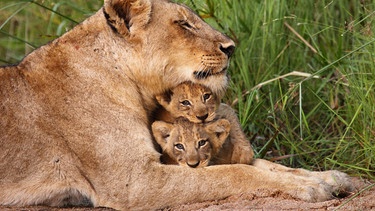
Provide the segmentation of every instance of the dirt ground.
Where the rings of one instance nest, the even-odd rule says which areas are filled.
[[[198,210],[202,211],[229,210],[234,210],[238,211],[245,210],[293,210],[343,210],[348,211],[353,210],[375,210],[375,182],[357,178],[353,178],[352,180],[356,190],[352,195],[342,199],[334,199],[329,201],[314,203],[310,203],[292,199],[286,195],[261,191],[255,194],[246,194],[230,197],[226,199],[199,203],[181,205],[181,206],[165,209],[162,211],[179,211]],[[30,211],[65,211],[69,210],[84,211],[88,210],[101,211],[109,211],[113,209],[105,208],[54,208],[37,206],[39,207],[9,208],[11,207],[0,207],[0,210],[11,211],[15,210]]]

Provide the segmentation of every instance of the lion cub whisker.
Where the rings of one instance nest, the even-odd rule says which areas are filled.
[[[216,136],[212,138],[226,140],[216,156],[226,155],[231,163],[246,163],[251,161],[253,153],[250,144],[242,132],[235,113],[229,106],[220,103],[217,97],[223,95],[228,84],[226,69],[236,44],[230,38],[211,27],[188,7],[165,0],[104,0],[103,8],[58,38],[28,54],[19,64],[0,68],[0,206],[26,206],[41,205],[61,207],[66,206],[81,206],[108,207],[118,210],[153,210],[169,208],[177,205],[225,198],[229,196],[255,192],[262,188],[272,193],[281,192],[306,201],[322,201],[332,198],[332,192],[351,189],[350,180],[345,173],[334,171],[319,172],[297,171],[258,158],[252,165],[222,165],[210,168],[192,170],[170,165],[161,165],[150,135],[150,110],[164,116],[162,111],[158,112],[155,96],[166,90],[171,91],[157,98],[168,114],[162,122],[170,124],[161,131],[161,139],[171,140],[174,136],[168,133],[172,128],[191,127],[180,131],[200,131],[201,136],[193,136],[186,146],[180,139],[172,146],[193,155],[184,162],[195,168],[203,166],[215,152],[199,153],[198,149],[210,148],[210,133]],[[199,82],[209,88],[192,84],[179,85],[183,81]],[[197,155],[205,155],[205,161],[196,162]],[[178,116],[188,118],[188,122],[176,120]]]
[[[183,82],[174,88],[163,94],[155,97],[162,107],[155,111],[155,117],[156,121],[152,124],[152,131],[155,139],[162,149],[162,162],[169,164],[176,164],[193,167],[203,167],[208,165],[237,163],[246,164],[251,164],[254,154],[250,144],[242,130],[235,112],[232,108],[225,104],[220,103],[218,97],[213,94],[210,89],[202,85],[190,82]],[[198,143],[202,140],[207,140],[207,144],[201,147]],[[188,165],[190,161],[200,165]],[[176,144],[181,147],[176,148]]]
[[[169,123],[162,121],[155,121],[152,125],[152,129],[155,139],[162,149],[162,154],[161,161],[166,164],[174,164],[191,167],[191,168],[202,167],[212,164],[211,159],[217,155],[228,136],[230,128],[230,122],[224,119],[216,120],[209,123],[193,123],[183,117],[178,117],[173,123]]]

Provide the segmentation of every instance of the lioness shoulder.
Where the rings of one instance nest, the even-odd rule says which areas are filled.
[[[264,162],[255,162],[254,166],[236,165],[225,165],[195,171],[170,165],[160,165],[160,155],[153,146],[149,118],[157,107],[155,96],[186,81],[204,84],[219,97],[223,95],[228,83],[227,71],[229,60],[235,48],[233,41],[211,27],[186,6],[165,0],[104,0],[104,5],[98,12],[60,37],[29,54],[17,65],[0,69],[0,206],[22,206],[43,205],[60,207],[75,206],[109,207],[119,210],[151,210],[162,209],[186,203],[192,203],[225,198],[236,194],[249,193],[264,189],[274,193],[282,192],[296,198],[308,201],[320,201],[333,198],[331,193],[338,193],[351,188],[349,177],[339,172],[323,172],[318,175],[308,172],[303,176],[290,173],[288,168],[283,172],[274,172],[275,167]]]

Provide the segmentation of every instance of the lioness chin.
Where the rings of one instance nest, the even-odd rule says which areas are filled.
[[[234,49],[234,42],[208,25],[187,7],[164,0],[104,0],[104,6],[98,12],[59,38],[29,54],[18,65],[0,68],[0,205],[13,206],[40,205],[60,206],[69,205],[86,205],[110,207],[117,209],[154,209],[186,203],[225,198],[231,195],[255,191],[262,189],[288,194],[293,197],[308,201],[321,201],[331,199],[336,190],[350,190],[351,185],[346,174],[335,171],[317,173],[307,171],[302,174],[291,173],[288,168],[273,168],[275,164],[265,162],[261,165],[225,165],[196,169],[161,164],[159,160],[160,154],[153,148],[149,117],[156,107],[155,96],[185,81],[203,84],[219,96],[223,94],[227,85],[226,71],[229,59]]]

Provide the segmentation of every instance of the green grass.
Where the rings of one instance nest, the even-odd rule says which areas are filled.
[[[368,0],[327,1],[253,0],[179,0],[194,9],[209,23],[235,40],[237,48],[232,60],[230,70],[232,81],[224,101],[237,109],[241,123],[256,151],[256,156],[274,160],[289,166],[318,170],[337,169],[356,175],[373,177],[375,169],[375,50],[375,2]],[[11,1],[0,1],[0,63],[4,64],[15,63],[32,50],[60,35],[91,14],[101,6],[102,1],[67,0],[63,1],[52,0],[38,1]],[[298,74],[286,75],[294,71]]]
[[[88,1],[78,0],[80,1],[70,0],[61,1],[55,0],[0,0],[0,65],[5,64],[10,64],[18,62],[27,54],[39,46],[48,42],[56,38],[64,33],[96,11],[102,5],[102,1]]]

